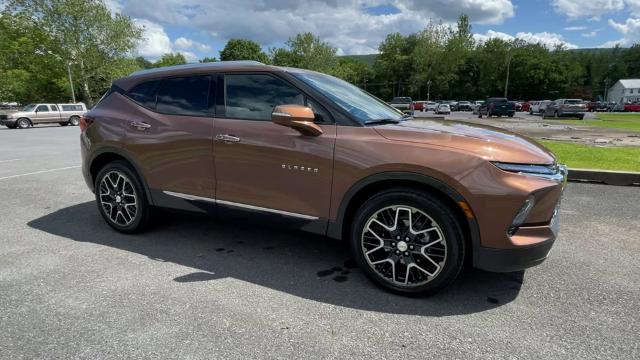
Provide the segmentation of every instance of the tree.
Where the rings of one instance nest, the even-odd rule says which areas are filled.
[[[161,67],[178,65],[182,65],[187,63],[186,58],[180,53],[165,53],[160,59],[153,63],[153,67]]]
[[[277,48],[271,49],[271,56],[273,64],[280,66],[288,66],[320,71],[327,71],[336,65],[336,49],[311,33],[303,33],[287,40],[286,44],[287,48]]]
[[[204,63],[215,62],[219,61],[214,57],[205,57],[201,59],[200,58],[199,63]]]
[[[335,66],[329,69],[328,73],[361,87],[366,88],[367,82],[373,80],[373,71],[370,66],[363,62],[350,57],[341,57],[337,59]]]
[[[153,63],[141,56],[139,56],[134,59],[134,60],[138,67],[142,69],[148,69],[153,68]]]
[[[127,56],[135,47],[142,35],[142,29],[136,26],[130,18],[119,14],[112,14],[101,0],[6,0],[6,10],[12,14],[29,17],[59,45],[50,52],[66,63],[70,61],[73,65],[74,78],[79,82],[83,100],[91,105],[96,97],[109,86],[114,76],[119,77],[126,74],[115,74],[114,68],[118,68],[120,59]]]
[[[220,51],[220,61],[249,60],[258,61],[264,63],[268,63],[268,57],[262,50],[259,44],[253,41],[246,39],[230,39],[227,43],[222,51]]]
[[[17,102],[22,104],[39,101],[64,102],[71,98],[70,88],[66,75],[66,65],[64,61],[48,54],[58,46],[47,32],[40,28],[38,24],[30,17],[23,14],[12,14],[5,12],[0,14],[0,102]]]

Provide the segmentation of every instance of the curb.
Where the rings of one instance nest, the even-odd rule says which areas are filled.
[[[609,185],[627,186],[634,185],[640,185],[640,173],[636,172],[626,172],[602,170],[584,169],[569,169],[568,180],[571,181],[586,181],[603,183]]]

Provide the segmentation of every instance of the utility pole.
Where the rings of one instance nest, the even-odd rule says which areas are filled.
[[[427,83],[428,88],[427,101],[431,100],[430,99],[430,87],[432,83],[431,80],[428,80]]]
[[[68,74],[70,84],[72,99],[72,101],[75,105],[76,101],[74,87],[73,85],[71,71],[70,67],[71,63],[69,62],[67,62],[67,66]]]
[[[504,97],[507,98],[508,98],[508,89],[509,83],[510,69],[511,57],[512,59],[511,53],[511,49],[509,48],[507,56],[507,65],[506,76],[504,92]]]
[[[607,96],[608,88],[608,83],[609,79],[607,77],[604,81],[604,97],[603,101],[608,102]]]

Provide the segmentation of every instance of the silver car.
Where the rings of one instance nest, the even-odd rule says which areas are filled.
[[[19,128],[24,129],[38,124],[57,123],[63,126],[71,125],[76,126],[80,124],[80,119],[87,110],[85,105],[81,103],[77,104],[30,104],[22,108],[20,111],[0,116],[0,124],[12,129]]]

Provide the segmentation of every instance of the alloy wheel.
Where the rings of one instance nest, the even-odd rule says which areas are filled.
[[[99,195],[100,203],[104,212],[114,224],[125,227],[129,225],[135,220],[138,210],[138,197],[131,181],[125,174],[117,170],[113,170],[106,174],[101,180],[99,190]]]
[[[380,277],[396,286],[413,287],[421,286],[435,279],[444,266],[447,256],[447,247],[444,235],[439,225],[426,213],[416,208],[402,205],[393,205],[383,208],[375,213],[366,221],[361,238],[362,251],[368,264]]]

